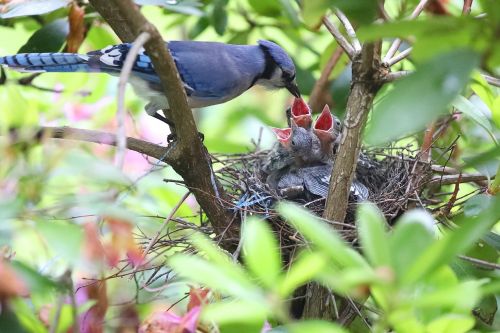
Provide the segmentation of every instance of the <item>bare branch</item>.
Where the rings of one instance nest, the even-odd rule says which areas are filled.
[[[402,40],[398,38],[394,40],[389,49],[383,60],[383,63],[388,63],[390,59],[394,56],[398,49],[401,44]],[[409,18],[411,20],[417,18],[419,15],[423,10],[429,1],[430,0],[421,0],[412,13]]]
[[[498,87],[500,87],[500,78],[497,78],[489,75],[483,74],[482,73],[483,78],[491,85]]]
[[[391,82],[406,76],[410,75],[413,72],[411,71],[400,71],[396,72],[390,72],[385,75],[382,79],[384,83]]]
[[[387,61],[386,65],[389,67],[390,67],[406,58],[411,52],[413,48],[411,47],[409,47],[401,52],[397,55]]]
[[[473,1],[474,0],[464,0],[463,8],[462,13],[463,15],[467,15],[470,14]]]
[[[361,50],[361,45],[357,37],[354,29],[352,25],[344,13],[338,9],[335,9],[335,13],[338,18],[340,21],[344,26],[349,37],[356,52],[360,52]]]
[[[132,273],[133,274],[135,274],[138,270],[140,268],[143,266],[143,262],[147,255],[151,249],[156,243],[165,229],[168,223],[174,216],[180,207],[184,202],[190,194],[189,190],[187,193],[182,196],[182,197],[176,205],[171,211],[167,218],[163,221],[162,225],[156,234],[150,241],[147,246],[143,251],[141,259],[139,263],[134,269]]]
[[[329,220],[334,221],[343,222],[346,215],[351,184],[355,171],[361,145],[361,134],[364,127],[376,93],[380,87],[380,83],[377,79],[379,74],[378,69],[379,53],[380,49],[378,44],[370,43],[365,43],[360,54],[357,54],[352,64],[352,73],[353,81],[347,104],[346,112],[346,116],[338,150],[335,160],[330,179],[331,179],[323,217]]]
[[[148,32],[142,32],[133,43],[132,46],[127,54],[119,79],[118,85],[117,104],[117,121],[118,125],[117,134],[117,147],[115,155],[115,164],[122,170],[124,161],[126,148],[126,133],[125,122],[126,116],[125,105],[125,92],[126,84],[129,79],[131,72],[137,56],[143,46],[151,36]]]
[[[323,19],[323,23],[327,29],[332,35],[337,42],[344,50],[351,60],[352,60],[356,52],[355,51],[353,47],[347,40],[340,32],[336,26],[325,16]]]
[[[343,48],[338,47],[333,53],[322,72],[320,78],[316,82],[314,86],[309,99],[309,103],[312,110],[320,110],[324,106],[326,97],[327,98],[331,99],[330,93],[327,91],[329,86],[329,77],[334,68],[338,63],[343,53]]]
[[[458,257],[463,260],[471,263],[482,268],[498,270],[500,270],[500,265],[495,263],[490,262],[475,258],[462,255],[459,255]]]
[[[460,183],[477,182],[487,181],[491,179],[491,178],[484,175],[478,174],[458,174],[453,175],[443,175],[435,176],[429,181],[428,186],[445,185],[456,184],[460,177]]]
[[[64,126],[62,127],[42,127],[38,130],[37,137],[42,138],[51,138],[71,140],[103,144],[113,146],[117,146],[117,137],[115,134],[99,131],[73,128],[71,127]],[[128,137],[127,136],[126,141],[127,148],[129,149],[164,162],[168,164],[172,161],[168,151],[168,148],[139,139]]]

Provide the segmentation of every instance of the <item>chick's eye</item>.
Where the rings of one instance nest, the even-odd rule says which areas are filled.
[[[295,145],[295,141],[293,140],[292,139],[291,143],[294,147]]]

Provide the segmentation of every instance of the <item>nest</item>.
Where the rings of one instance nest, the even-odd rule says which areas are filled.
[[[320,217],[323,213],[326,197],[319,197],[299,196],[292,199],[288,198],[274,189],[267,181],[267,175],[263,168],[266,160],[271,150],[257,150],[247,154],[214,156],[218,168],[216,173],[234,204],[231,209],[240,214],[242,218],[251,215],[258,215],[266,218],[280,239],[282,251],[286,253],[286,249],[294,249],[303,242],[295,230],[278,215],[274,208],[274,204],[282,200],[291,200],[301,205]],[[401,148],[388,147],[383,149],[364,150],[362,154],[364,162],[360,162],[357,167],[356,178],[368,188],[369,193],[368,200],[376,204],[391,225],[396,218],[411,207],[425,205],[419,195],[425,182],[431,175],[430,167],[426,164],[418,162],[418,152],[412,151],[409,147]],[[357,236],[356,229],[354,224],[356,207],[358,203],[351,194],[346,218],[343,223],[328,222],[335,225],[346,241],[355,243]],[[366,161],[372,162],[369,171],[365,165]]]

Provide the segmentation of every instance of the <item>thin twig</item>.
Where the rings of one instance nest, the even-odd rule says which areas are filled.
[[[394,56],[398,49],[401,44],[402,40],[398,38],[394,40],[389,49],[383,60],[383,63],[388,63],[390,59]],[[419,15],[423,10],[429,1],[430,0],[421,0],[412,13],[409,18],[410,20],[414,19],[419,16]]]
[[[360,52],[361,50],[361,45],[357,37],[354,29],[352,25],[344,13],[338,9],[335,9],[335,13],[338,18],[343,25],[351,41],[353,47],[356,52]]]
[[[491,85],[498,87],[500,87],[500,78],[497,78],[489,75],[483,74],[482,73],[483,78]]]
[[[498,264],[482,260],[475,258],[470,257],[462,255],[459,255],[458,257],[463,260],[471,263],[482,268],[492,269],[496,270],[500,270],[500,265]]]
[[[320,110],[323,106],[321,102],[325,100],[322,97],[325,91],[328,86],[330,74],[338,63],[343,53],[343,48],[338,47],[333,53],[322,72],[321,73],[320,77],[316,82],[314,86],[309,99],[309,103],[312,110]]]
[[[407,57],[408,57],[411,52],[413,48],[411,47],[409,47],[398,54],[389,60],[386,64],[389,68],[390,67],[401,61]]]
[[[400,71],[396,72],[391,72],[386,74],[384,78],[383,76],[383,82],[388,83],[386,82],[391,82],[397,80],[401,78],[409,75],[413,73],[412,71]]]
[[[484,175],[478,174],[459,174],[457,175],[443,175],[435,176],[429,181],[428,186],[431,187],[437,185],[445,185],[456,184],[460,177],[460,183],[487,181],[492,178]]]
[[[117,148],[115,154],[115,162],[118,168],[122,169],[123,167],[126,149],[126,134],[125,121],[126,117],[125,104],[125,89],[137,57],[144,44],[149,40],[150,36],[149,32],[142,32],[134,41],[125,59],[120,75],[118,84],[117,105],[117,121],[118,125],[117,132]]]
[[[464,0],[464,2],[462,12],[463,15],[467,15],[470,14],[473,1],[474,0]]]
[[[353,47],[347,40],[340,32],[336,26],[325,16],[324,18],[323,16],[323,23],[327,29],[332,35],[337,42],[344,50],[351,60],[352,60],[356,52],[355,51]]]
[[[160,229],[156,234],[154,238],[152,238],[143,252],[141,260],[139,262],[131,274],[135,274],[139,268],[143,265],[143,262],[148,253],[151,249],[153,245],[157,242],[163,232],[169,221],[173,218],[177,211],[187,198],[190,194],[189,190],[187,193],[182,196],[182,197],[176,205],[172,210],[168,216],[164,221]]]

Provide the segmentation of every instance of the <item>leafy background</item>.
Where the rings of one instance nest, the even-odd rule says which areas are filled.
[[[441,332],[492,331],[500,329],[497,314],[498,267],[485,270],[454,258],[460,252],[491,263],[498,263],[498,201],[490,194],[479,194],[476,186],[463,184],[458,194],[465,206],[440,223],[465,226],[457,234],[444,227],[430,232],[422,227],[439,219],[421,212],[405,220],[387,237],[384,224],[371,207],[360,213],[360,235],[364,250],[362,256],[323,229],[320,223],[293,207],[282,208],[282,213],[313,244],[284,276],[274,238],[266,228],[253,219],[244,233],[245,268],[235,264],[205,239],[195,237],[193,243],[205,257],[160,254],[183,277],[154,292],[139,288],[143,281],[127,277],[109,279],[104,286],[88,283],[117,273],[124,262],[134,262],[140,255],[139,247],[153,237],[186,190],[162,179],[179,177],[167,168],[134,152],[127,152],[124,171],[113,166],[114,149],[103,146],[56,140],[33,141],[32,132],[38,125],[61,126],[115,131],[117,79],[103,74],[44,74],[22,85],[18,80],[28,75],[9,71],[0,88],[0,145],[2,160],[0,167],[0,242],[4,259],[0,267],[0,300],[7,305],[0,317],[0,325],[13,331],[64,332],[77,320],[87,332],[120,331],[152,323],[154,316],[182,299],[171,311],[183,317],[194,293],[184,297],[190,286],[208,285],[216,302],[203,313],[203,322],[219,326],[224,331],[260,331],[267,319],[273,327],[285,322],[289,331],[334,332],[341,329],[326,322],[290,321],[283,303],[295,288],[310,280],[320,281],[342,295],[358,296],[363,287],[369,286],[377,293],[369,302],[380,311],[370,315],[377,331],[392,328],[402,332]],[[358,35],[363,41],[385,38],[384,51],[396,36],[414,41],[412,56],[395,66],[394,70],[417,70],[413,76],[385,86],[377,96],[365,137],[367,144],[382,144],[391,139],[398,139],[394,145],[420,147],[422,129],[439,115],[453,115],[451,126],[436,140],[433,159],[437,161],[494,177],[499,167],[500,89],[487,84],[477,69],[499,76],[500,58],[498,38],[500,7],[498,1],[474,1],[471,17],[461,17],[462,1],[433,1],[445,5],[449,15],[440,16],[431,6],[418,20],[405,21],[418,1],[395,0],[386,2],[386,11],[394,20],[385,24],[372,24],[377,12],[376,1],[206,0],[163,1],[137,0],[144,15],[159,28],[166,39],[209,40],[252,45],[259,39],[275,40],[287,50],[297,65],[297,79],[303,95],[309,95],[337,45],[318,21],[330,6],[341,7],[358,28]],[[72,46],[79,54],[120,42],[112,31],[84,1],[81,8],[66,0],[13,0],[0,3],[0,55],[22,52],[56,52]],[[254,149],[253,140],[268,148],[274,143],[268,126],[285,127],[284,111],[291,101],[286,91],[267,91],[258,87],[225,104],[194,111],[208,150],[213,153],[241,153]],[[166,145],[167,127],[143,113],[143,103],[129,90],[126,97],[128,135]],[[348,58],[344,55],[329,77],[333,80],[328,92],[333,112],[342,117],[351,80]],[[176,213],[192,223],[199,224],[197,203],[190,196]],[[13,144],[6,133],[12,128],[19,128],[21,140]],[[367,331],[361,322],[348,330]],[[452,192],[453,186],[444,186],[442,192]],[[473,18],[486,12],[486,19]],[[451,157],[445,152],[453,145]]]

